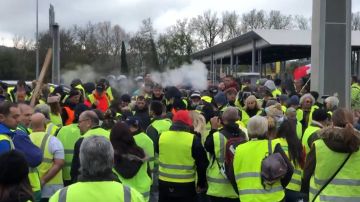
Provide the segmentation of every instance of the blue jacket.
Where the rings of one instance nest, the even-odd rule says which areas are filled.
[[[30,168],[31,167],[36,167],[41,164],[43,155],[42,150],[32,143],[28,135],[24,132],[20,130],[17,130],[14,132],[4,125],[0,123],[0,134],[5,134],[9,136],[13,141],[16,150],[24,154],[24,156]],[[8,141],[0,141],[0,154],[11,150],[11,147]]]
[[[0,124],[0,134],[4,134],[9,136],[12,140],[15,135],[15,132],[12,132],[8,127],[1,123]],[[1,140],[0,143],[0,154],[11,150],[11,146],[9,142],[5,140]]]

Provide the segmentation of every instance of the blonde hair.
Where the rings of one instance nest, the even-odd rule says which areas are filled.
[[[205,133],[206,121],[203,115],[202,115],[196,111],[193,110],[189,113],[192,120],[193,128],[194,126],[194,131],[200,133],[202,137],[203,137]]]
[[[245,105],[244,109],[247,110],[247,103],[251,101],[255,101],[256,105],[256,108],[259,109],[260,109],[260,107],[259,102],[258,102],[256,97],[253,95],[251,95],[247,97],[244,104],[245,104]]]

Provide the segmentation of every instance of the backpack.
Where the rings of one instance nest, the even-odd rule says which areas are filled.
[[[268,155],[262,160],[261,167],[261,182],[264,188],[265,189],[270,186],[270,188],[276,182],[285,176],[288,170],[288,167],[283,157],[280,153],[273,153],[272,150],[271,140],[268,140]]]
[[[235,178],[233,170],[233,161],[236,148],[239,145],[246,142],[247,141],[245,137],[243,135],[239,134],[238,136],[235,136],[228,139],[226,144],[225,147],[225,153],[224,162],[220,164],[218,161],[219,169],[220,171],[223,176],[231,181]]]

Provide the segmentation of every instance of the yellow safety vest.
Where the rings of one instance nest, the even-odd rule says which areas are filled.
[[[301,141],[303,145],[304,147],[305,145],[305,150],[307,155],[308,154],[310,150],[310,146],[308,144],[308,140],[313,133],[321,129],[321,128],[317,126],[309,125],[305,131],[301,139]]]
[[[145,202],[141,194],[135,190],[127,186],[124,186],[120,183],[113,181],[100,181],[98,182],[78,182],[74,184],[64,188],[58,191],[51,197],[49,201],[52,202],[99,202],[103,201],[110,202]]]
[[[51,113],[50,114],[50,121],[54,124],[59,127],[62,127],[63,125],[62,119],[60,114],[56,114],[58,115]]]
[[[159,179],[163,181],[170,182],[178,183],[195,182],[195,160],[192,156],[192,146],[194,138],[194,134],[188,132],[180,131],[166,131],[161,134],[159,140]]]
[[[77,125],[78,124],[71,124],[61,128],[58,133],[57,137],[62,143],[64,148],[65,158],[65,165],[62,170],[63,172],[63,179],[66,180],[71,180],[70,171],[74,153],[74,148],[75,144],[80,137],[81,137],[80,130]]]
[[[290,190],[296,191],[300,191],[301,189],[301,182],[303,170],[301,168],[298,164],[296,165],[295,166],[292,160],[291,162],[294,168],[294,171],[291,179],[289,183],[286,188]],[[290,157],[288,149],[288,144],[285,138],[279,138],[280,144],[285,153],[290,160]]]
[[[152,183],[152,179],[151,178],[148,174],[147,171],[148,167],[147,162],[144,162],[141,166],[139,170],[136,174],[136,175],[131,178],[126,178],[122,177],[119,173],[118,174],[114,168],[113,171],[117,177],[118,177],[122,184],[133,188],[142,194],[145,200],[145,201],[149,201],[150,192],[150,188]]]
[[[214,148],[215,156],[215,161],[208,166],[207,171],[207,178],[208,186],[207,195],[218,197],[230,198],[235,199],[233,198],[238,198],[238,194],[235,191],[230,182],[221,172],[218,166],[223,164],[225,160],[225,148],[227,142],[227,138],[222,134],[219,132],[215,132],[213,135]],[[212,162],[212,157],[211,159],[209,155],[209,162]]]
[[[53,156],[49,151],[49,141],[51,137],[52,136],[48,133],[42,132],[34,132],[29,135],[32,142],[42,150],[43,154],[43,159],[41,164],[37,167],[38,169],[40,178],[42,178],[48,171],[52,166],[53,162]],[[46,184],[51,185],[63,185],[62,171],[61,170]]]
[[[57,125],[51,122],[49,122],[48,124],[47,122],[46,129],[45,131],[51,135],[55,136],[55,134],[59,128]]]
[[[334,178],[322,191],[317,197],[315,201],[330,201],[334,202],[351,201],[360,201],[360,170],[358,169],[360,166],[360,155],[359,151],[353,153],[343,167],[337,174]],[[314,142],[316,159],[316,165],[314,173],[311,178],[310,182],[310,186],[309,201],[312,201],[315,195],[322,187],[327,181],[337,170],[347,157],[349,153],[341,153],[333,151],[327,147],[323,140],[321,139]]]
[[[155,156],[154,146],[153,142],[150,137],[149,137],[143,132],[140,133],[133,136],[135,141],[137,145],[143,149],[149,162],[150,170],[153,170],[154,168],[154,161],[155,159],[154,154]]]
[[[284,190],[282,186],[280,181],[274,183],[270,189],[265,190],[261,182],[261,163],[263,159],[267,156],[268,152],[268,140],[252,140],[240,145],[236,148],[233,165],[235,177],[239,193],[239,198],[241,202],[272,201],[281,201],[284,197]],[[276,145],[280,141],[275,139],[276,140],[272,140],[272,149],[274,149]]]
[[[283,94],[281,92],[279,89],[274,89],[276,90],[272,91],[272,96],[275,98]]]
[[[84,138],[89,137],[96,135],[106,137],[104,138],[110,139],[110,132],[100,127],[96,127],[96,128],[91,129],[86,132],[83,136]]]

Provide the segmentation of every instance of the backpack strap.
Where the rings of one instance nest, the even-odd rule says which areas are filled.
[[[338,173],[344,166],[350,157],[352,153],[349,153],[345,160],[343,162],[333,175],[329,178],[326,182],[316,194],[313,199],[312,202],[314,202],[316,199],[320,194],[335,177]]]
[[[272,144],[270,138],[268,141],[268,155],[271,155],[272,153]]]

